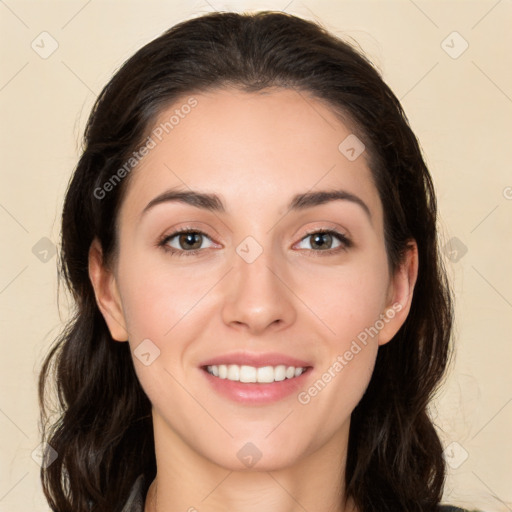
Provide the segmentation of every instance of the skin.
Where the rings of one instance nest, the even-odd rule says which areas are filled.
[[[130,343],[132,351],[145,339],[150,339],[161,353],[148,367],[133,356],[136,373],[153,406],[157,474],[146,499],[146,512],[173,510],[193,511],[286,512],[298,511],[337,512],[356,510],[351,499],[343,506],[345,464],[351,413],[369,384],[379,346],[389,342],[407,317],[418,272],[417,247],[413,241],[400,269],[390,276],[384,242],[382,205],[364,154],[350,162],[337,147],[351,132],[324,103],[303,92],[279,88],[251,94],[229,89],[219,89],[194,96],[199,103],[135,168],[119,213],[119,254],[112,269],[102,263],[101,248],[96,240],[91,246],[89,270],[98,303],[114,340]],[[208,383],[198,365],[206,359],[240,349],[253,353],[278,352],[312,362],[313,367],[303,388],[307,390],[349,348],[357,335],[374,324],[395,305],[395,313],[378,332],[308,404],[300,404],[296,393],[269,405],[238,404],[216,393]],[[141,214],[151,200],[173,186],[218,194],[226,206],[226,213],[216,213],[178,202],[162,203]],[[341,188],[361,198],[369,208],[371,220],[358,204],[343,199],[299,211],[287,212],[287,204],[296,193]],[[199,254],[176,257],[157,245],[159,238],[185,226],[205,232]],[[334,252],[341,242],[327,239],[319,249],[308,232],[335,228],[354,243],[345,250]],[[250,264],[235,249],[248,235],[258,242],[263,252]],[[251,469],[238,460],[237,452],[250,441],[263,454]],[[163,111],[154,126],[168,119],[186,98]],[[189,246],[177,236],[169,244],[185,252]]]

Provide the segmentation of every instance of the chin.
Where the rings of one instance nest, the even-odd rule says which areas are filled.
[[[285,469],[297,464],[306,454],[297,445],[284,447],[280,439],[275,438],[272,442],[264,439],[245,439],[231,440],[226,443],[222,453],[212,453],[208,458],[215,464],[231,471],[242,472],[258,472],[277,471]]]
[[[216,465],[220,466],[229,471],[246,473],[273,472],[284,470],[293,466],[294,466],[297,461],[298,457],[294,455],[279,454],[279,456],[266,455],[262,453],[260,460],[255,456],[252,460],[246,455],[241,461],[236,457],[234,458],[230,457],[225,460],[223,456],[220,460],[212,460]]]

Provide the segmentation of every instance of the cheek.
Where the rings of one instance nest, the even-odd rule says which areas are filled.
[[[361,333],[373,327],[385,309],[386,297],[389,283],[387,269],[383,261],[376,258],[371,261],[361,261],[336,269],[326,268],[303,279],[300,289],[299,295],[315,316],[325,327],[324,331],[333,346],[336,350],[341,350]]]
[[[379,318],[381,301],[376,295],[363,293],[365,287],[358,287],[358,293],[349,293],[347,288],[340,290],[340,297],[331,302],[324,296],[322,307],[325,314],[324,321],[334,333],[324,337],[321,349],[321,365],[315,369],[315,375],[308,387],[302,390],[298,397],[298,401],[303,407],[303,421],[308,421],[308,417],[323,419],[324,436],[328,436],[337,430],[342,422],[346,421],[363,396],[371,379],[378,351],[378,330],[375,325]],[[343,290],[348,293],[343,296]]]
[[[143,258],[134,254],[119,263],[120,288],[125,318],[130,335],[134,340],[146,338],[154,339],[158,346],[172,336],[175,325],[181,328],[184,320],[194,316],[196,308],[207,291],[211,288],[215,281],[212,275],[203,275],[201,279],[197,279],[197,272],[190,268],[184,268],[173,267],[163,258]]]
[[[329,409],[336,413],[328,421],[335,426],[336,418],[347,417],[360,400],[371,378],[378,350],[378,334],[382,323],[379,319],[384,312],[387,291],[389,282],[386,261],[383,254],[382,258],[362,259],[352,265],[341,268],[336,272],[331,271],[324,276],[318,276],[302,289],[304,301],[312,305],[325,328],[321,329],[325,334],[322,339],[322,364],[312,388],[305,390],[304,401],[299,403],[316,402],[316,407],[325,412],[327,418]],[[311,286],[316,280],[317,286]],[[323,287],[317,284],[324,283]]]

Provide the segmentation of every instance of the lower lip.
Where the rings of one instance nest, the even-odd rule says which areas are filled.
[[[304,387],[305,380],[308,378],[312,368],[308,368],[300,376],[270,383],[244,383],[216,377],[206,371],[206,369],[200,369],[215,391],[233,401],[246,404],[265,404],[275,402],[283,399],[297,392]]]

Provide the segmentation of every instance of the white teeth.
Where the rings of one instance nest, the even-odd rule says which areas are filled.
[[[280,381],[285,380],[286,376],[286,366],[282,365],[280,365],[274,368],[274,377],[275,381]]]
[[[276,381],[281,381],[300,376],[306,368],[281,365],[275,366],[255,367],[244,365],[233,365],[215,365],[207,366],[207,371],[211,374],[222,379],[247,383],[270,383]]]
[[[230,365],[229,367],[228,365],[227,375],[227,379],[232,380],[239,380],[240,378],[240,368],[236,365]]]
[[[257,382],[269,383],[274,381],[275,377],[274,376],[274,368],[270,366],[265,366],[267,367],[261,367],[257,369]]]
[[[239,375],[239,379],[229,379],[232,380],[238,380],[241,382],[252,383],[257,382],[257,368],[249,366],[245,366],[243,365],[238,368],[240,368]],[[234,366],[238,366],[236,365],[231,365]]]

